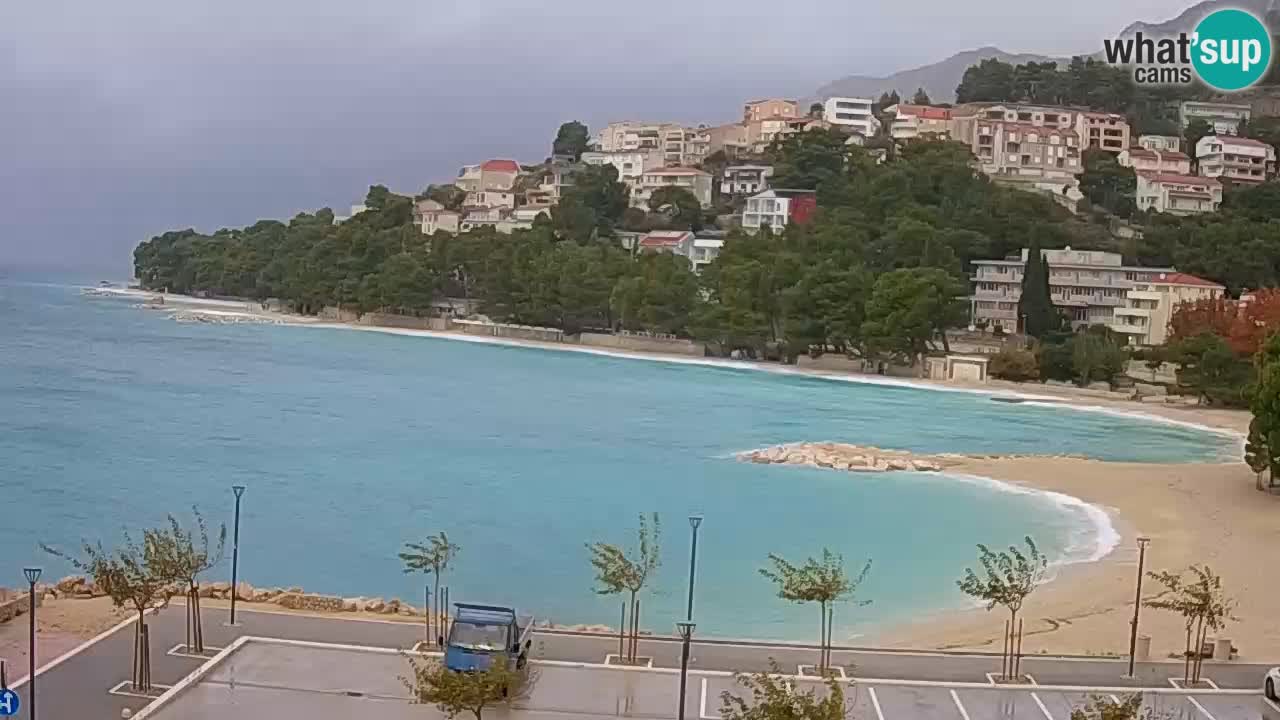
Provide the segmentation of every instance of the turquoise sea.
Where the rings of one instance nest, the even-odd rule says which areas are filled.
[[[594,540],[632,542],[638,511],[661,513],[663,562],[653,594],[644,595],[644,626],[665,631],[683,614],[691,512],[701,512],[696,620],[701,633],[740,637],[807,638],[816,633],[816,610],[783,603],[757,571],[770,551],[798,559],[830,546],[853,566],[870,556],[875,564],[861,593],[871,606],[837,610],[837,638],[848,638],[868,627],[966,603],[953,584],[982,542],[1001,546],[1031,533],[1057,561],[1084,561],[1104,553],[1117,538],[1100,511],[1073,500],[970,478],[918,473],[852,474],[737,462],[734,452],[787,441],[830,440],[930,452],[1069,453],[1127,461],[1197,461],[1232,452],[1238,440],[1197,429],[1099,413],[996,402],[983,395],[864,384],[753,371],[332,329],[277,326],[181,324],[124,300],[81,297],[76,286],[0,280],[0,585],[18,585],[23,565],[41,563],[55,579],[70,569],[38,550],[38,541],[74,549],[82,538],[112,544],[122,528],[144,528],[198,505],[210,521],[231,523],[233,484],[244,484],[240,576],[257,585],[297,585],[333,595],[397,596],[420,603],[421,579],[403,574],[395,554],[403,543],[443,529],[463,548],[449,580],[454,600],[509,603],[558,623],[616,623],[620,599],[595,595],[584,543]],[[229,560],[210,575],[228,578]]]

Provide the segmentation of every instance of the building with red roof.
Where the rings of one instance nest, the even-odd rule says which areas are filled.
[[[1191,158],[1183,152],[1171,150],[1155,150],[1136,146],[1125,149],[1118,155],[1117,160],[1121,166],[1133,168],[1137,172],[1150,172],[1180,174],[1185,175],[1191,174]]]
[[[469,165],[462,167],[454,184],[469,193],[484,191],[508,192],[512,190],[515,180],[520,173],[520,166],[516,161],[507,159],[491,159],[477,165]]]
[[[1163,272],[1135,285],[1126,295],[1124,306],[1115,308],[1111,329],[1127,338],[1130,344],[1151,346],[1164,344],[1168,337],[1168,327],[1173,313],[1179,304],[1220,297],[1226,289],[1222,285],[1190,274],[1170,271]]]
[[[1177,215],[1191,215],[1217,211],[1222,201],[1223,191],[1221,183],[1213,178],[1187,174],[1146,171],[1137,171],[1135,199],[1137,210],[1166,213]]]
[[[1259,140],[1223,135],[1207,135],[1196,143],[1196,156],[1200,175],[1213,178],[1219,178],[1238,183],[1257,184],[1265,181],[1274,174],[1276,166],[1276,153],[1274,147]]]

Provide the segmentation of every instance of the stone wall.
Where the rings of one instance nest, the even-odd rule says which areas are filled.
[[[322,595],[291,593],[286,593],[276,598],[275,603],[283,607],[294,609],[327,612],[344,612],[344,599],[340,597]]]
[[[384,313],[367,313],[359,317],[358,324],[362,325],[424,330],[444,331],[448,329],[449,321],[444,318],[417,317]]]
[[[449,322],[449,329],[472,335],[529,340],[545,342],[565,342],[565,337],[562,330],[551,328],[454,320]]]
[[[800,355],[797,359],[797,367],[804,369],[816,369],[837,372],[856,373],[860,374],[867,372],[867,366],[863,360],[850,358],[840,354],[825,354],[818,357],[812,357],[808,355]]]
[[[6,593],[10,598],[0,603],[0,623],[6,622],[18,616],[26,613],[30,606],[29,593]],[[36,597],[36,608],[41,607],[43,603],[43,592],[37,592]]]
[[[702,357],[706,354],[705,344],[686,339],[657,337],[640,335],[622,335],[584,332],[577,336],[579,344],[630,351],[668,353]]]
[[[341,309],[335,306],[324,306],[318,314],[318,317],[322,320],[333,322],[355,322],[359,320],[360,316],[357,312],[351,309]]]

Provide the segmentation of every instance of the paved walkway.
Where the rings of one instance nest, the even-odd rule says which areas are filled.
[[[44,665],[37,679],[40,718],[118,718],[125,707],[137,710],[149,703],[149,699],[107,692],[129,680],[133,638],[133,624],[122,624],[75,654]],[[203,610],[206,646],[216,650],[245,635],[374,647],[408,648],[423,640],[424,630],[420,624],[332,617],[317,617],[237,609],[237,627],[227,627],[228,613],[225,609],[211,608]],[[916,681],[987,683],[986,673],[1000,671],[997,656],[855,650],[835,650],[833,663],[851,668],[850,674],[869,684],[880,678]],[[1137,680],[1123,678],[1127,663],[1116,660],[1027,657],[1022,668],[1041,685],[1077,685],[1116,687],[1170,687],[1169,678],[1181,676],[1181,663],[1140,663]],[[691,667],[695,669],[744,671],[767,670],[770,657],[776,660],[785,672],[795,673],[797,665],[813,663],[817,651],[800,646],[745,644],[711,641],[694,643]],[[150,617],[153,683],[161,688],[172,685],[199,667],[206,659],[166,654],[185,639],[185,607],[173,606]],[[617,638],[542,631],[534,635],[533,658],[598,664],[617,649]],[[1266,666],[1206,663],[1205,675],[1222,688],[1259,689]],[[679,641],[652,638],[641,641],[640,654],[652,657],[655,666],[679,667]],[[25,678],[10,683],[23,697],[24,707],[17,717],[28,718]],[[46,663],[53,659],[42,653]]]

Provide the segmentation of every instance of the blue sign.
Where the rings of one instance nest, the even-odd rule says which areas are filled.
[[[18,711],[20,706],[20,702],[18,694],[14,691],[10,689],[5,689],[0,692],[0,717],[6,717],[15,715]]]

